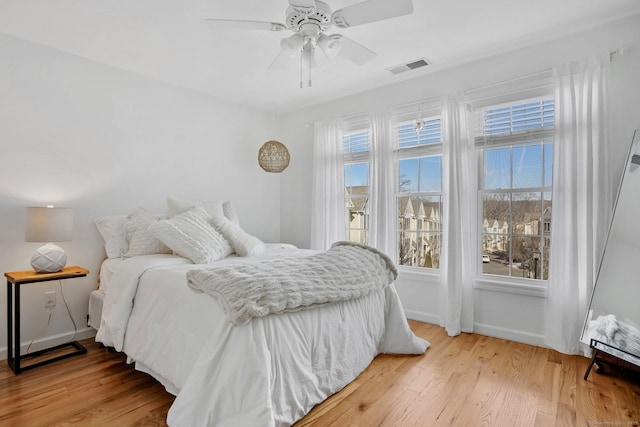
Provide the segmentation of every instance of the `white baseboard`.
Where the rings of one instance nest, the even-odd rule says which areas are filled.
[[[405,314],[408,319],[415,320],[436,325],[440,325],[440,316],[435,314],[427,313],[419,311],[405,309]]]
[[[542,347],[547,347],[544,343],[544,335],[536,334],[516,330],[484,324],[475,323],[473,332],[479,334],[526,344]]]
[[[479,323],[475,323],[473,333],[527,344],[542,347],[547,347],[544,343],[544,336],[539,334],[535,334],[507,328]],[[405,310],[405,315],[410,319],[441,326],[439,315],[412,310]]]
[[[79,340],[94,337],[96,333],[95,329],[88,327],[77,331],[74,339],[74,332],[65,333],[47,337],[36,339],[31,343],[30,341],[21,343],[21,347],[20,352],[23,357],[30,345],[29,351],[33,352],[69,342],[73,340]],[[7,347],[5,342],[5,346],[0,347],[0,360],[7,360]]]

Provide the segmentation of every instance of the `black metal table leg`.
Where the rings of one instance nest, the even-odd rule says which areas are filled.
[[[15,283],[14,296],[15,296],[14,303],[14,329],[15,351],[15,355],[14,362],[15,366],[14,370],[18,375],[21,371],[20,360],[21,347],[20,334],[20,319],[21,315],[20,310],[20,285]]]
[[[597,349],[596,348],[590,363],[584,376],[584,380],[588,380],[587,379],[594,364],[596,360],[597,354],[598,356],[599,350]]]
[[[7,361],[9,366],[13,369],[13,362],[14,358],[13,347],[12,342],[13,344],[13,295],[12,288],[13,284],[9,281],[7,281]]]

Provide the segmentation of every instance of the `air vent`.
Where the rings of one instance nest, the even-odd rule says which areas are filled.
[[[398,74],[419,68],[424,67],[430,64],[425,58],[413,61],[387,69],[394,74]]]

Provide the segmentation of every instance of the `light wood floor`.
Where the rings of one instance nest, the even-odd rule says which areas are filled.
[[[299,422],[295,426],[489,426],[587,426],[589,422],[602,422],[594,425],[639,425],[632,422],[640,422],[640,384],[616,371],[603,375],[592,372],[587,382],[582,378],[589,361],[585,357],[561,355],[555,351],[473,334],[466,334],[452,338],[437,326],[411,321],[410,325],[416,334],[429,340],[433,346],[422,356],[379,356],[355,381],[320,405]],[[88,354],[14,375],[3,360],[0,369],[0,426],[121,426],[135,425],[164,426],[167,411],[174,399],[154,380],[124,363],[124,356],[101,349],[91,340],[84,340]]]

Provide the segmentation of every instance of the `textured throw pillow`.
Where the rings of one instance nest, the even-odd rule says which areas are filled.
[[[213,227],[207,220],[209,216],[207,211],[202,206],[198,206],[185,212],[179,214],[167,220],[160,220],[148,227],[151,233],[177,254],[189,259],[196,264],[208,264],[232,254],[232,249],[227,240],[219,233]]]
[[[228,241],[239,256],[255,256],[264,252],[265,246],[261,240],[245,232],[241,227],[224,216],[219,215],[210,218],[209,220],[216,230]]]
[[[167,201],[169,218],[189,210],[197,206],[201,206],[206,210],[210,217],[218,215],[223,215],[234,223],[239,224],[239,219],[237,213],[232,205],[230,201],[221,202],[217,201],[212,201],[196,202],[188,201],[171,197],[167,197]]]
[[[119,258],[123,256],[127,249],[127,245],[125,233],[125,225],[127,221],[127,216],[123,215],[115,215],[113,216],[106,216],[98,218],[94,221],[96,226],[103,239],[106,254],[108,258]]]
[[[166,246],[159,240],[153,236],[149,230],[149,226],[157,221],[153,216],[141,208],[136,208],[128,215],[125,227],[125,234],[128,248],[123,257],[130,257],[157,254],[167,254],[171,253],[171,249]]]

